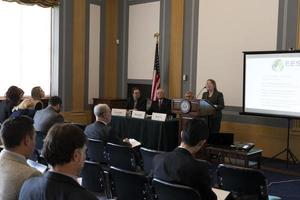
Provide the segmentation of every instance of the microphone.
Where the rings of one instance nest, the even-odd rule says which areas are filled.
[[[199,92],[196,96],[196,99],[198,99],[198,96],[202,93],[205,88],[206,90],[206,86],[204,86]]]

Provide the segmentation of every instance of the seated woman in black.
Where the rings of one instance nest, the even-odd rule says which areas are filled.
[[[12,86],[8,88],[8,89],[5,96],[5,100],[0,103],[0,124],[4,122],[12,113],[12,109],[17,105],[20,103],[21,98],[22,98],[24,93],[22,89],[17,87],[18,86]]]

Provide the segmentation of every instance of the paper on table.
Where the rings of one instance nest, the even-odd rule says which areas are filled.
[[[225,200],[227,196],[228,196],[230,192],[225,190],[214,188],[212,188],[213,192],[217,195],[217,199],[220,200]]]
[[[131,139],[130,137],[129,142],[132,146],[133,147],[135,147],[140,145],[142,144],[138,141],[132,138]]]

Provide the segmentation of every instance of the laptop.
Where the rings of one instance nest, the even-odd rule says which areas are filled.
[[[208,138],[207,143],[210,146],[215,146],[226,147],[230,147],[230,145],[233,145],[234,139],[234,134],[232,133],[210,133]]]

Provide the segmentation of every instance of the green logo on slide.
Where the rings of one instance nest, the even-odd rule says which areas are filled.
[[[283,70],[284,68],[284,64],[282,60],[280,59],[276,59],[278,60],[275,60],[272,66],[273,71],[275,71],[279,72]]]

